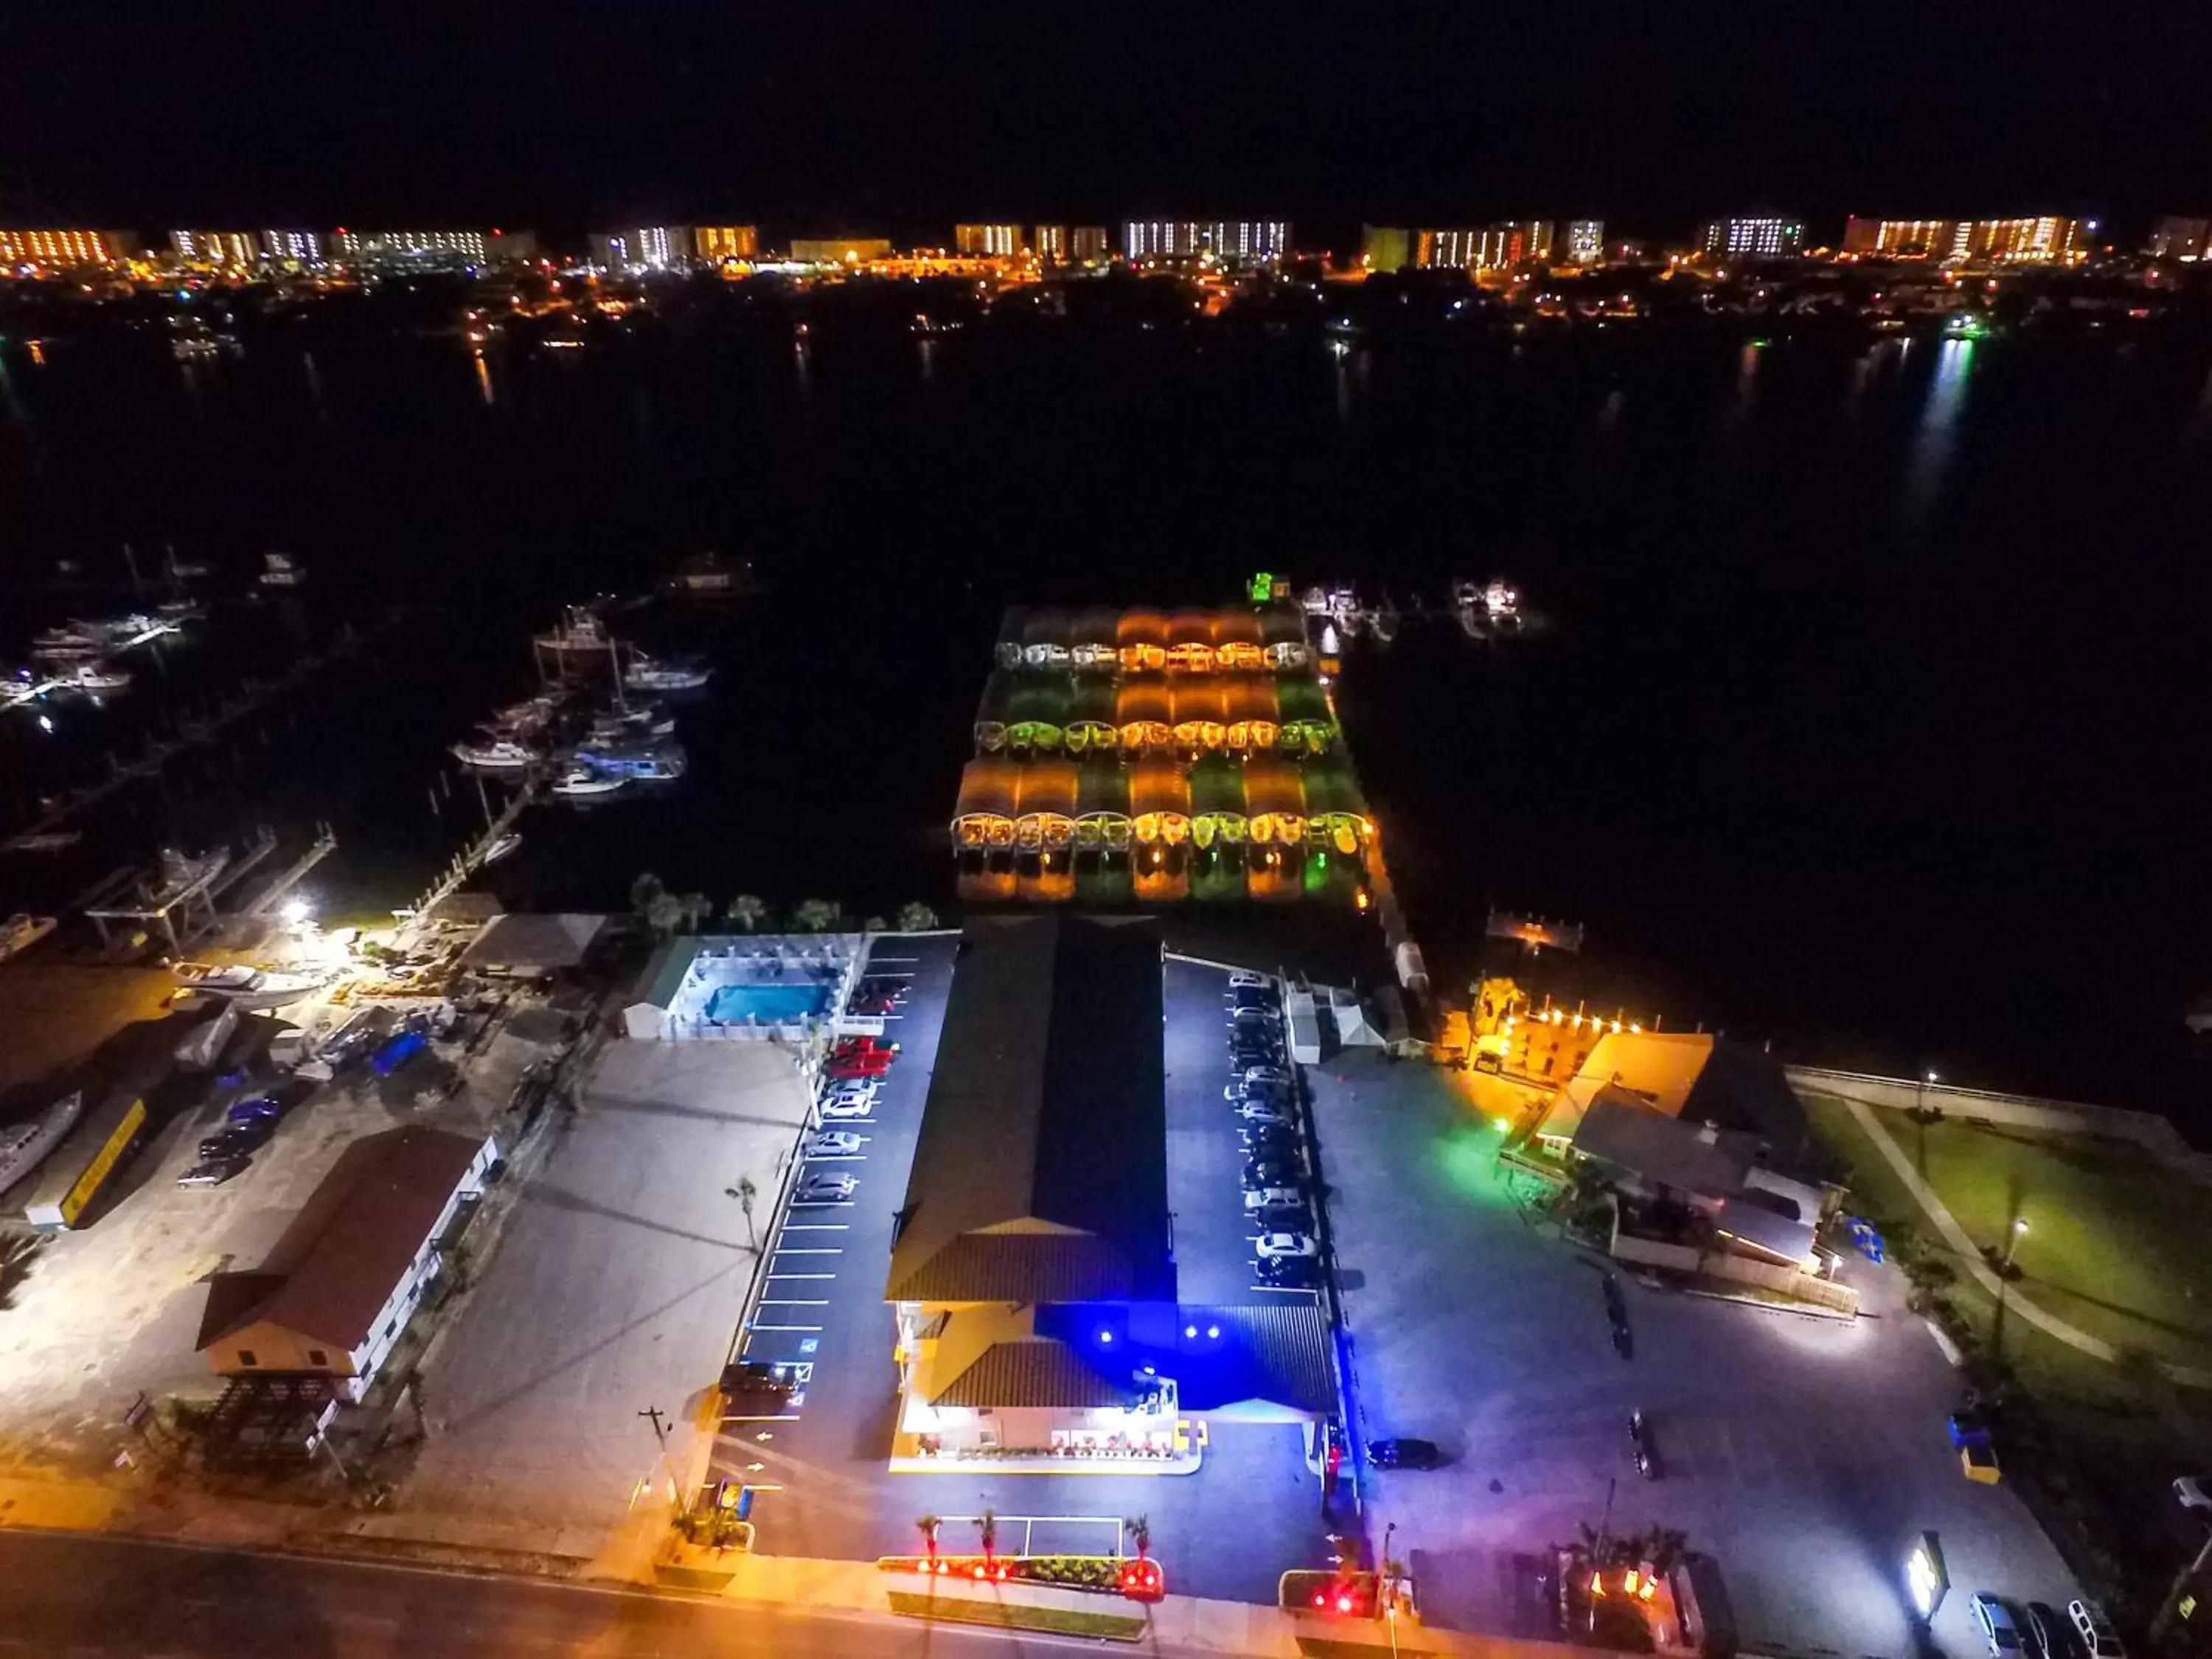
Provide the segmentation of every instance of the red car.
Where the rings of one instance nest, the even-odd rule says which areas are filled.
[[[871,1036],[849,1036],[837,1040],[831,1051],[833,1058],[842,1058],[854,1054],[878,1053],[896,1054],[901,1046],[896,1042],[886,1042],[878,1037]]]
[[[893,1056],[890,1051],[875,1051],[835,1056],[830,1060],[825,1073],[833,1079],[882,1076],[889,1070]]]

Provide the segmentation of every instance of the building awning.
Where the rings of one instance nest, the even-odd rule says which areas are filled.
[[[571,969],[582,962],[609,919],[603,914],[504,915],[488,923],[461,954],[460,964],[470,967],[492,966],[532,969]]]
[[[1067,1409],[1127,1408],[1136,1402],[1135,1390],[1126,1383],[1118,1384],[1094,1370],[1076,1351],[1060,1340],[1034,1337],[994,1344],[933,1399],[932,1405],[1000,1409],[1029,1408]]]
[[[1716,1230],[1724,1237],[1760,1254],[1771,1256],[1791,1266],[1803,1267],[1814,1261],[1815,1228],[1810,1224],[1790,1218],[1757,1203],[1739,1198],[1729,1198],[1723,1201],[1715,1219]]]

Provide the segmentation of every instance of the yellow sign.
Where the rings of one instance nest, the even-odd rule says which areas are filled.
[[[73,1225],[132,1142],[147,1118],[143,1099],[136,1099],[111,1134],[63,1200],[60,1208],[64,1225]]]

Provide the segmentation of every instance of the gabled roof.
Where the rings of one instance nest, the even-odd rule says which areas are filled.
[[[1161,937],[1157,921],[1047,915],[979,917],[965,927],[885,1292],[890,1300],[1039,1302],[1172,1297],[1166,1198]]]
[[[242,1309],[219,1279],[210,1291],[210,1313],[218,1299],[231,1311],[224,1324],[203,1331],[201,1347],[254,1325],[272,1324],[349,1352],[359,1347],[483,1146],[483,1139],[411,1124],[368,1137],[348,1149],[317,1196],[329,1205],[327,1218],[304,1255],[265,1297]]]
[[[1135,1400],[1134,1389],[1126,1383],[1117,1384],[1094,1370],[1073,1347],[1050,1338],[1034,1337],[994,1344],[933,1399],[932,1405],[1006,1409],[1031,1407],[1068,1409],[1127,1407]]]
[[[1572,1149],[1590,1158],[1680,1191],[1717,1198],[1739,1194],[1752,1160],[1733,1146],[1705,1139],[1705,1131],[1645,1106],[1627,1104],[1603,1092],[1590,1105],[1573,1136]]]
[[[580,964],[609,919],[605,914],[505,914],[489,922],[462,953],[459,960],[464,966],[489,965],[538,969],[568,968]]]
[[[1653,1109],[1669,1116],[1679,1116],[1712,1055],[1715,1040],[1709,1033],[1625,1032],[1608,1032],[1595,1045],[1577,1073],[1578,1079],[1595,1079],[1644,1097]]]
[[[1251,1401],[1264,1401],[1320,1417],[1336,1408],[1336,1392],[1327,1331],[1316,1298],[1300,1297],[1279,1306],[1185,1308],[1179,1316],[1201,1329],[1219,1328],[1223,1336],[1202,1355],[1194,1350],[1176,1370],[1179,1401],[1185,1410],[1212,1410]]]

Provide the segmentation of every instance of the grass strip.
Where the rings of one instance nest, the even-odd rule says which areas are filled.
[[[930,1595],[894,1591],[888,1597],[893,1613],[942,1621],[1133,1642],[1142,1639],[1148,1627],[1146,1620],[1125,1615]]]

